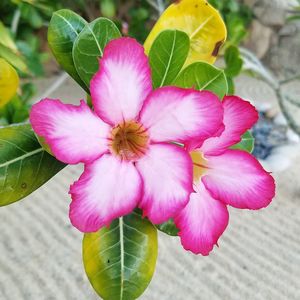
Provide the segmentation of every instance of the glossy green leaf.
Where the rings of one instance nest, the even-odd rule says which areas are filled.
[[[36,138],[29,124],[19,124],[0,128],[0,206],[7,205],[22,199],[34,191],[41,186],[62,169],[65,165],[43,150]]]
[[[124,217],[113,221],[109,228],[105,227],[96,233],[85,234],[83,241],[83,258],[85,270],[90,281],[96,292],[105,300],[118,300],[122,299],[127,300],[136,299],[144,292],[151,280],[154,272],[158,253],[157,230],[147,219],[141,217],[141,214],[135,212]]]
[[[2,44],[0,44],[0,56],[17,69],[26,74],[28,73],[28,69],[22,57],[14,52],[9,48],[5,46]]]
[[[226,63],[225,74],[229,77],[235,77],[239,75],[242,69],[243,65],[243,61],[240,55],[240,53],[239,49],[235,46],[231,46],[226,49],[224,57]]]
[[[157,88],[168,85],[171,85],[181,70],[185,62],[189,52],[190,48],[190,42],[189,38],[187,34],[181,31],[175,30],[168,30],[161,32],[154,42],[151,48],[149,55],[149,59],[152,72],[153,87]]]
[[[182,71],[177,78],[174,85],[185,88],[194,88],[198,90],[207,90],[213,92],[221,99],[227,94],[228,88],[226,78],[224,71],[209,64],[204,62],[198,62],[189,66]]]
[[[88,91],[77,73],[73,60],[72,51],[74,42],[76,38],[81,31],[87,23],[82,17],[71,11],[66,9],[62,9],[54,13],[51,19],[48,30],[48,43],[51,50],[53,54],[57,61],[66,72],[78,83],[85,89]]]
[[[76,39],[74,43],[73,52],[73,57],[77,72],[85,84],[89,89],[90,81],[93,76],[99,69],[99,65],[98,58],[103,56],[103,52],[105,47],[107,43],[113,39],[120,37],[121,35],[118,29],[114,23],[108,19],[104,18],[99,18],[86,25]]]
[[[250,131],[247,131],[242,137],[242,138],[241,142],[233,146],[232,149],[237,149],[246,151],[250,153],[252,153],[252,152],[254,148],[254,143],[255,141],[253,136]]]
[[[159,225],[156,225],[157,229],[171,236],[177,236],[179,231],[179,230],[176,226],[172,218],[166,222]]]

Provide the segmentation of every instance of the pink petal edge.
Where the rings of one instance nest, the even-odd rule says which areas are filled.
[[[140,120],[144,127],[149,130],[151,140],[155,142],[169,142],[173,141],[184,143],[196,140],[198,144],[207,138],[214,135],[219,131],[223,124],[223,110],[222,105],[218,98],[213,93],[205,91],[198,91],[191,89],[184,89],[176,87],[172,87],[168,86],[157,89],[151,93],[145,102],[140,115]]]
[[[144,215],[148,217],[152,223],[157,224],[163,223],[176,214],[187,204],[190,193],[193,191],[192,186],[192,162],[188,153],[178,146],[167,144],[152,144],[147,153],[143,158],[136,162],[136,166],[143,180],[144,186],[144,193],[141,201],[138,206],[143,209]]]
[[[273,177],[267,172],[263,168],[256,158],[244,151],[236,150],[228,150],[218,156],[206,156],[207,160],[208,170],[202,180],[204,184],[214,198],[234,207],[244,209],[252,209],[254,210],[264,208],[270,204],[275,195],[275,182]]]
[[[147,57],[144,52],[144,48],[134,39],[130,38],[119,38],[109,42],[105,48],[103,57],[99,61],[99,70],[92,79],[90,88],[91,92],[92,101],[96,112],[104,121],[113,126],[124,121],[137,118],[145,99],[152,90],[151,72]]]
[[[116,218],[129,214],[137,205],[142,196],[143,186],[141,178],[134,165],[130,162],[120,161],[111,155],[106,154],[91,164],[86,164],[85,169],[79,180],[74,183],[70,188],[70,193],[72,197],[72,201],[70,205],[70,219],[73,226],[83,232],[95,232],[104,226],[107,226]]]
[[[196,254],[201,254],[206,257],[213,250],[213,246],[217,244],[218,240],[225,230],[229,221],[229,214],[226,205],[219,201],[211,197],[211,196],[200,181],[197,185],[196,189],[196,193],[192,193],[188,204],[174,219],[176,226],[180,230],[179,234],[183,248]]]
[[[72,164],[76,164],[80,162],[90,162],[98,158],[104,153],[108,151],[108,143],[107,139],[109,133],[110,127],[101,120],[87,105],[82,99],[79,106],[68,104],[64,104],[59,100],[45,99],[33,105],[30,114],[30,122],[36,134],[45,138],[46,142],[57,159],[65,163]]]
[[[206,140],[201,147],[202,152],[207,155],[217,155],[225,151],[229,147],[235,145],[241,141],[241,137],[247,130],[251,129],[258,119],[258,113],[254,106],[247,101],[235,96],[226,96],[222,102],[224,110],[224,121],[225,129],[219,137],[213,137]]]

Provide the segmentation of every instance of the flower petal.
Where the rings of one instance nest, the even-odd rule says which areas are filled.
[[[109,42],[104,51],[103,58],[99,60],[100,68],[91,81],[91,94],[92,100],[96,113],[106,122],[112,125],[117,124],[125,120],[131,120],[137,117],[142,107],[144,101],[152,89],[151,72],[147,57],[144,53],[144,48],[135,40],[131,38],[119,38]]]
[[[140,120],[144,127],[148,129],[152,140],[156,142],[175,141],[184,143],[193,139],[202,140],[213,135],[219,130],[222,125],[223,115],[222,105],[218,98],[213,93],[205,91],[200,92],[192,89],[185,89],[174,87],[163,87],[152,92],[147,99],[145,103],[140,116]]]
[[[70,217],[72,224],[82,232],[96,232],[102,227],[111,223],[114,219],[130,213],[137,205],[142,195],[142,182],[140,176],[132,163],[124,161],[120,161],[111,155],[105,154],[99,159],[85,166],[85,170],[77,182],[70,187],[70,192],[73,201],[70,206]]]
[[[196,189],[197,192],[191,194],[189,203],[187,205],[174,219],[176,226],[180,230],[179,234],[183,247],[187,250],[189,250],[196,254],[208,255],[218,241],[219,238],[225,230],[228,224],[229,218],[229,214],[226,205],[219,201],[214,199],[205,188],[201,180]]]
[[[218,137],[213,137],[205,141],[201,147],[202,152],[208,155],[214,155],[219,154],[226,150],[229,147],[241,141],[241,135],[245,133],[249,129],[257,122],[258,118],[258,114],[254,106],[253,106],[248,102],[238,97],[234,96],[228,96],[223,99],[224,117],[224,121],[225,129],[222,134]]]
[[[275,183],[273,177],[267,172],[263,168],[255,158],[247,152],[238,150],[228,150],[221,155],[217,156],[206,156],[207,160],[207,167],[206,174],[202,179],[204,184],[214,198],[222,201],[225,203],[237,208],[258,209],[263,208],[270,204],[275,194]]]
[[[72,164],[76,164],[80,162],[90,162],[101,156],[104,152],[108,151],[107,140],[109,133],[110,127],[91,111],[87,104],[82,100],[79,106],[68,104],[64,104],[58,100],[45,99],[32,106],[30,114],[30,121],[36,134],[45,138],[46,142],[57,159],[65,163]]]
[[[144,195],[139,205],[144,211],[144,215],[148,217],[153,223],[158,224],[166,221],[174,215],[187,204],[189,196],[192,191],[192,162],[188,153],[178,146],[165,144],[154,144],[156,145],[151,145],[146,155],[138,161],[137,160],[136,166],[140,173],[144,183]]]

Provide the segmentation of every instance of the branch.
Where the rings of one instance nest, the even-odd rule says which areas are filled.
[[[160,15],[164,12],[165,8],[165,5],[163,0],[156,0],[156,2],[153,0],[146,0],[148,4],[154,8],[159,14]]]
[[[292,130],[294,130],[300,137],[300,128],[297,124],[293,117],[289,112],[285,106],[284,102],[287,100],[283,94],[282,93],[280,89],[276,89],[276,93],[278,100],[279,105],[283,114],[284,115],[289,126]]]
[[[164,12],[165,8],[165,4],[163,0],[157,0],[158,11],[160,15]]]
[[[264,82],[273,89],[276,94],[278,103],[283,114],[287,122],[289,127],[291,127],[300,137],[300,127],[297,123],[288,109],[285,102],[287,101],[300,108],[300,103],[288,96],[283,94],[281,90],[283,84],[287,83],[300,78],[300,73],[292,77],[282,81],[279,81],[273,73],[264,67],[264,66],[261,62],[253,53],[248,50],[244,48],[240,48],[241,53],[244,61],[244,70],[250,71],[251,73],[256,75]]]
[[[296,101],[298,100],[293,99],[288,95],[284,94],[283,96],[284,100],[285,100],[296,106],[300,108],[300,102]]]
[[[282,80],[279,82],[281,86],[282,85],[286,84],[292,81],[300,79],[300,74],[295,74],[297,75],[294,75],[287,79]]]

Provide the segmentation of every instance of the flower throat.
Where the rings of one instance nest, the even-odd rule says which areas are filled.
[[[110,148],[113,154],[120,157],[123,160],[132,161],[137,160],[142,157],[145,153],[148,147],[149,137],[147,131],[140,123],[133,121],[128,121],[130,122],[125,122],[114,127],[111,132],[111,141]]]

